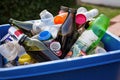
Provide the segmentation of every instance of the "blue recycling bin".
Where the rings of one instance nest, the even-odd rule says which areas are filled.
[[[0,39],[1,41],[2,37],[4,37],[8,32],[9,27],[10,29],[10,24],[2,24],[4,25],[0,25]]]
[[[102,41],[105,45],[106,50],[108,51],[107,53],[95,54],[81,57],[65,59],[61,60],[51,61],[47,62],[39,63],[28,65],[14,67],[8,68],[0,68],[0,80],[120,80],[120,38],[119,38],[115,36],[109,32],[107,30],[107,32],[102,39]],[[0,63],[1,65],[3,64],[1,63]],[[1,58],[0,60],[2,60]]]

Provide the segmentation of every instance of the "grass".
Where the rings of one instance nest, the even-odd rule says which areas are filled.
[[[109,17],[110,19],[118,15],[120,15],[120,8],[107,7],[107,6],[100,5],[96,5],[84,3],[81,3],[80,6],[77,6],[77,5],[73,7],[77,8],[81,6],[82,6],[88,9],[89,10],[94,8],[98,9],[100,14],[102,13]]]

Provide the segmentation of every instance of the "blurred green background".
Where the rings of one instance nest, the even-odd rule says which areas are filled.
[[[46,9],[52,13],[52,14],[56,15],[58,13],[60,6],[60,5],[71,6],[75,4],[74,2],[76,1],[72,0],[0,0],[0,24],[7,23],[8,23],[9,18],[11,18],[11,17],[18,20],[26,20],[39,19],[40,17],[39,18],[39,14],[42,10]]]
[[[120,14],[120,8],[114,8],[102,6],[95,5],[91,4],[81,3],[82,2],[78,3],[77,2],[76,0],[0,0],[0,24],[8,23],[9,18],[13,18],[17,20],[23,20],[21,21],[28,20],[39,19],[40,17],[39,18],[39,14],[42,10],[46,9],[51,12],[54,16],[57,15],[61,5],[62,5],[75,8],[77,9],[78,7],[83,6],[87,8],[89,10],[93,8],[97,8],[100,12],[100,13],[104,13],[106,15],[110,18],[111,18],[119,14]],[[80,5],[77,5],[78,4]]]

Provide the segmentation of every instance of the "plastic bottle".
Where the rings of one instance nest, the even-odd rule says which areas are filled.
[[[54,24],[63,24],[68,14],[67,11],[66,13],[62,13],[54,17]]]
[[[28,54],[34,59],[39,62],[47,61],[52,60],[58,60],[59,58],[45,45],[43,45],[45,44],[40,41],[39,40],[30,38],[26,35],[20,32],[18,31],[20,30],[18,30],[13,27],[12,26],[9,30],[9,32],[14,33],[14,34],[17,38],[20,45],[24,46],[25,49]]]
[[[104,15],[102,14],[94,20],[90,25],[87,30],[85,30],[74,44],[68,54],[72,53],[71,54],[73,55],[69,57],[74,57],[81,56],[81,53],[87,53],[85,54],[89,53],[89,51],[96,47],[105,33],[109,25],[110,20]]]
[[[76,24],[80,24],[78,25],[83,24],[90,19],[91,19],[96,16],[97,16],[99,12],[98,13],[98,9],[93,9],[87,12],[83,13],[81,13],[76,15]]]
[[[40,15],[41,21],[47,25],[53,25],[54,24],[53,21],[53,15],[49,12],[47,10],[43,10],[39,15]]]
[[[37,34],[41,32],[42,30],[43,32],[43,28],[46,26],[43,22],[39,21],[37,21],[33,23],[32,33],[33,32],[35,34]]]
[[[1,55],[5,57],[8,61],[12,61],[13,60],[17,57],[21,50],[21,48],[19,44],[15,41],[11,41],[11,42],[6,43],[0,46],[0,51]]]
[[[70,49],[71,47],[77,39],[78,35],[78,34],[75,24],[74,25],[75,21],[74,23],[75,19],[74,21],[76,11],[77,10],[73,9],[70,8],[68,12],[68,15],[65,21],[60,28],[60,29],[58,33],[57,38],[54,40],[60,42],[61,45],[62,55],[59,57],[64,58],[67,53]]]

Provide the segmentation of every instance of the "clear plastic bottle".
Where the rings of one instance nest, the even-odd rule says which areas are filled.
[[[33,23],[32,33],[33,32],[35,34],[37,34],[42,31],[45,26],[46,26],[43,22],[39,21],[37,23],[37,21]]]
[[[17,41],[12,41],[7,43],[6,43],[0,46],[0,51],[1,55],[5,57],[8,61],[11,61],[15,59],[21,51],[21,47],[18,43]]]
[[[40,15],[41,21],[45,23],[47,25],[53,25],[54,24],[53,21],[53,16],[49,11],[45,10],[44,10],[38,15]]]

